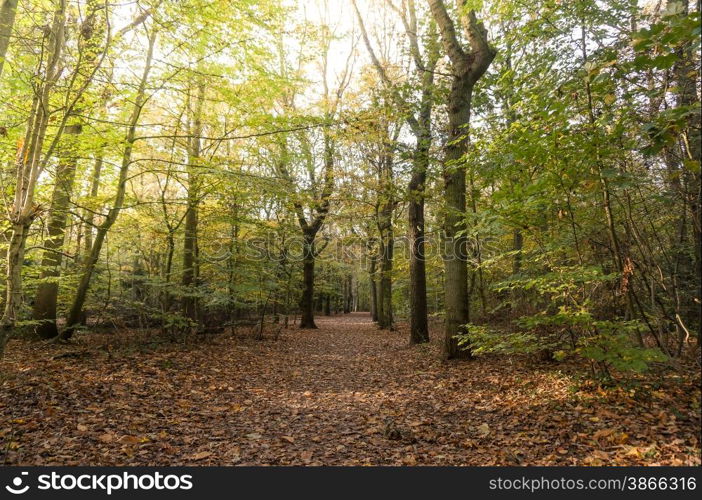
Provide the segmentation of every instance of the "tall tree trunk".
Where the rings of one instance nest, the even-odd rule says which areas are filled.
[[[343,313],[348,315],[351,311],[351,275],[347,275],[344,277],[342,293],[343,301]]]
[[[4,64],[15,20],[18,0],[0,0],[0,78],[2,75]]]
[[[429,341],[428,328],[426,287],[426,269],[424,257],[424,203],[426,175],[429,164],[429,152],[431,145],[431,118],[434,100],[434,71],[439,58],[437,34],[435,23],[430,23],[426,38],[424,56],[421,52],[419,41],[416,9],[414,0],[409,0],[399,8],[389,0],[387,5],[398,13],[409,41],[410,52],[421,84],[420,110],[416,116],[408,112],[406,120],[417,141],[412,166],[411,178],[408,184],[408,235],[410,252],[409,257],[410,317],[410,344],[422,343]],[[393,84],[373,49],[355,0],[352,3],[358,19],[363,39],[374,66],[385,86],[393,90]],[[401,93],[394,91],[394,97],[398,105],[405,106],[406,103]]]
[[[57,336],[56,315],[58,284],[57,280],[60,275],[60,268],[62,261],[62,255],[61,250],[64,244],[66,224],[68,219],[68,210],[72,194],[77,162],[77,157],[75,136],[79,135],[82,128],[80,124],[74,124],[65,128],[67,144],[62,158],[59,162],[56,174],[56,179],[49,213],[48,236],[44,243],[44,251],[42,259],[42,283],[38,286],[33,307],[33,319],[40,322],[36,328],[37,334],[43,338],[51,338]]]
[[[309,218],[305,211],[305,207],[299,199],[292,202],[304,242],[303,255],[303,290],[300,303],[301,313],[300,328],[315,328],[313,304],[314,294],[314,270],[317,253],[315,242],[318,233],[325,221],[330,209],[330,198],[334,191],[335,140],[328,128],[323,128],[321,132],[322,136],[322,160],[323,168],[321,182],[316,180],[314,162],[309,154],[308,159],[307,171],[314,195],[309,205]],[[331,121],[335,115],[340,101],[349,83],[350,69],[348,65],[338,87],[332,95],[327,80],[327,73],[329,52],[325,50],[322,60],[325,111],[324,116],[325,120]],[[276,166],[279,173],[294,194],[297,183],[287,168],[288,157],[287,137],[284,137],[281,144],[281,154]],[[280,57],[281,75],[286,75],[285,57]],[[307,135],[302,134],[301,147],[309,151],[305,143]],[[290,102],[285,102],[284,107],[290,107]]]
[[[192,122],[188,150],[188,165],[187,170],[188,188],[183,255],[183,269],[182,282],[186,294],[183,301],[183,314],[194,324],[199,324],[201,320],[199,300],[197,293],[197,288],[199,277],[199,267],[198,228],[199,216],[198,212],[199,198],[199,174],[198,170],[200,157],[202,128],[202,109],[204,98],[204,83],[198,83],[196,102],[191,115]]]
[[[42,338],[50,338],[58,335],[56,324],[56,309],[58,290],[58,281],[62,259],[61,249],[64,245],[66,224],[68,219],[68,210],[72,193],[78,159],[78,137],[82,131],[81,114],[86,103],[84,99],[76,100],[74,111],[69,114],[71,123],[66,125],[63,130],[63,139],[64,143],[60,156],[48,219],[48,237],[45,241],[42,262],[43,269],[42,274],[43,281],[38,287],[33,308],[33,319],[41,322],[35,330]],[[100,54],[100,46],[105,30],[106,22],[102,23],[98,22],[98,14],[103,7],[97,0],[89,0],[87,6],[87,15],[81,27],[78,43],[80,53],[79,78],[85,78],[83,74],[90,75],[96,68],[96,62]],[[90,83],[90,76],[83,85]]]
[[[687,323],[692,325],[697,324],[698,340],[702,337],[702,226],[701,218],[702,206],[702,171],[700,167],[702,143],[701,145],[700,113],[698,91],[699,74],[696,70],[695,57],[691,47],[695,45],[691,41],[677,49],[678,59],[673,68],[673,73],[676,83],[676,105],[680,107],[687,106],[693,107],[693,111],[689,116],[679,149],[679,159],[675,163],[675,171],[671,178],[677,182],[680,194],[687,209],[681,211],[679,224],[680,250],[676,255],[677,267],[681,267],[681,295],[688,298],[682,309],[681,314]],[[678,16],[685,17],[689,15],[689,2],[685,0],[670,0],[669,3]],[[691,227],[693,251],[689,253],[689,248],[684,248],[690,240],[686,233],[688,210],[691,216]],[[700,9],[698,1],[695,8]]]
[[[393,325],[392,296],[392,281],[393,251],[394,241],[392,227],[392,201],[385,206],[381,215],[380,231],[381,231],[379,263],[380,261],[380,265],[378,285],[378,326],[382,329],[392,329]]]
[[[379,161],[379,194],[377,220],[379,236],[380,236],[379,247],[380,254],[379,259],[380,269],[378,297],[378,325],[380,329],[393,329],[392,290],[392,276],[394,248],[393,213],[396,205],[393,180],[394,156],[393,145],[397,138],[397,132],[398,128],[392,138],[388,136],[381,149]]]
[[[359,282],[356,278],[356,280],[354,280],[354,285],[352,299],[352,312],[358,312],[360,300],[359,291]]]
[[[314,319],[314,288],[315,266],[315,235],[308,232],[304,234],[303,278],[303,288],[300,303],[301,315],[300,328],[307,329],[317,329]]]
[[[446,146],[445,158],[446,166],[444,170],[444,200],[446,212],[444,222],[445,305],[446,311],[443,356],[447,359],[462,357],[470,357],[470,351],[459,351],[456,336],[465,332],[465,326],[469,321],[468,271],[467,264],[468,250],[467,246],[465,214],[466,204],[466,182],[465,171],[458,165],[463,155],[463,150],[458,143]],[[454,107],[449,113],[449,123],[451,128],[448,141],[452,142],[465,133],[461,128],[462,124],[467,123],[469,113],[461,113]],[[451,102],[464,99],[472,89],[467,89],[460,85],[453,84],[449,98]]]
[[[467,266],[468,250],[466,236],[466,174],[461,163],[469,145],[468,128],[470,121],[473,86],[485,72],[494,58],[496,52],[488,45],[486,29],[477,19],[473,10],[467,11],[466,0],[458,0],[459,14],[465,37],[469,44],[469,51],[465,50],[457,38],[456,28],[446,9],[442,0],[429,0],[432,15],[438,26],[444,48],[451,62],[451,87],[447,105],[449,129],[444,161],[444,196],[445,208],[444,229],[445,303],[446,311],[444,339],[442,353],[445,359],[472,356],[469,349],[460,350],[456,336],[465,333],[465,327],[469,321],[468,273]]]
[[[85,259],[89,256],[93,243],[93,235],[95,215],[95,210],[86,210],[84,230],[84,247],[81,251]],[[95,160],[93,171],[91,175],[91,182],[89,194],[90,198],[94,199],[98,196],[100,180],[103,164],[102,151]]]
[[[173,261],[175,250],[175,236],[173,231],[169,230],[166,238],[167,242],[167,252],[164,266],[164,281],[166,285],[162,295],[162,305],[164,313],[169,311],[171,306],[171,294],[168,286],[171,281],[173,265]]]
[[[331,314],[331,294],[327,292],[324,296],[324,312],[325,316],[330,316]]]
[[[415,154],[412,176],[408,186],[409,196],[408,214],[409,222],[409,276],[410,298],[410,344],[428,343],[429,337],[426,284],[425,239],[424,194],[429,155],[428,140],[421,139]]]
[[[82,275],[68,315],[66,327],[60,334],[62,341],[70,338],[80,323],[83,309],[92,276],[99,258],[101,250],[108,232],[116,220],[123,206],[126,193],[126,188],[134,143],[136,138],[136,131],[140,115],[146,100],[146,86],[152,63],[157,30],[153,28],[149,36],[147,54],[144,69],[140,80],[131,114],[125,139],[125,146],[119,171],[117,183],[117,188],[113,204],[104,220],[97,228],[95,239],[89,255],[85,263]]]
[[[329,211],[330,199],[334,185],[334,142],[325,130],[323,139],[324,145],[324,179],[322,189],[318,198],[314,200],[311,221],[308,221],[303,205],[298,202],[293,203],[304,241],[303,256],[303,289],[300,302],[301,316],[300,329],[316,329],[317,327],[314,321],[314,293],[315,261],[317,254],[315,243],[316,237],[324,222]],[[285,157],[287,153],[287,145],[283,142],[283,161],[279,162],[277,166],[280,174],[293,189],[294,183],[285,163]]]
[[[227,260],[227,288],[228,292],[227,305],[229,318],[232,319],[236,317],[236,260],[238,256],[238,251],[239,247],[238,243],[240,230],[238,214],[238,206],[235,202],[232,207],[232,222],[230,232],[231,237],[230,239],[229,256]],[[286,316],[287,314],[287,301],[286,303]]]
[[[24,218],[18,223],[14,223],[12,227],[12,233],[7,252],[7,272],[6,279],[7,294],[3,319],[5,319],[0,337],[0,354],[2,354],[10,330],[14,325],[14,321],[19,317],[22,300],[22,279],[21,271],[26,245],[27,234],[34,218]],[[12,319],[12,323],[6,322],[6,319]],[[7,331],[8,335],[2,335]]]
[[[35,190],[39,177],[63,131],[70,109],[66,110],[66,114],[61,122],[49,148],[43,154],[43,146],[46,136],[49,119],[50,96],[62,70],[59,64],[64,44],[66,9],[65,0],[60,0],[54,12],[51,26],[46,32],[46,44],[48,48],[45,61],[40,61],[40,67],[44,68],[42,75],[43,80],[38,83],[38,91],[33,98],[26,134],[17,156],[15,193],[10,215],[12,234],[7,254],[6,280],[6,297],[2,319],[0,321],[0,357],[4,351],[4,347],[19,317],[22,303],[22,282],[21,275],[27,238],[32,223],[42,208],[34,203]]]
[[[377,322],[378,320],[378,308],[377,285],[377,257],[374,253],[370,258],[369,273],[370,301],[370,309],[372,321]]]

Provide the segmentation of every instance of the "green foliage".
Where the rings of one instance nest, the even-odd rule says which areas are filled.
[[[642,327],[637,321],[628,322],[596,321],[592,324],[598,334],[581,338],[575,352],[587,359],[601,363],[614,368],[619,371],[640,373],[646,371],[651,363],[667,361],[667,357],[659,349],[638,347],[632,343],[632,333]]]
[[[643,326],[636,321],[594,321],[588,314],[572,315],[562,313],[548,317],[521,319],[525,329],[510,332],[497,330],[488,326],[471,324],[465,325],[466,333],[457,336],[460,348],[469,349],[475,355],[495,354],[514,355],[531,354],[545,350],[551,351],[554,360],[562,361],[571,356],[577,356],[600,364],[606,369],[613,368],[620,372],[630,372],[641,373],[647,370],[651,363],[667,361],[668,357],[656,348],[639,347],[633,343],[633,334]],[[557,325],[570,328],[579,327],[590,333],[579,338],[574,347],[551,341],[539,334],[538,326],[550,326]]]
[[[301,1],[296,4],[256,0],[143,1],[101,5],[98,11],[99,44],[82,54],[79,38],[88,8],[70,1],[61,71],[47,101],[50,114],[41,155],[58,139],[34,192],[38,216],[30,227],[23,267],[23,318],[31,317],[31,299],[40,283],[58,283],[58,316],[66,316],[90,251],[86,247],[112,207],[125,145],[125,132],[144,59],[147,35],[159,27],[155,57],[130,159],[125,202],[97,261],[86,303],[91,321],[185,333],[195,325],[183,315],[183,302],[198,301],[206,321],[219,324],[239,315],[296,314],[302,286],[300,227],[324,212],[317,239],[316,302],[341,303],[351,277],[363,309],[369,309],[371,290],[370,258],[379,253],[378,234],[400,241],[407,229],[408,183],[413,172],[416,138],[407,121],[430,103],[432,143],[424,187],[428,311],[433,320],[444,316],[444,265],[442,258],[445,172],[465,169],[467,209],[463,214],[473,323],[459,341],[477,354],[517,354],[549,349],[557,360],[575,356],[615,370],[639,371],[662,359],[662,353],[639,345],[661,345],[664,353],[677,356],[685,331],[699,331],[696,303],[699,251],[697,207],[701,168],[694,149],[699,142],[699,13],[672,10],[679,0],[653,15],[630,0],[461,2],[485,23],[498,54],[486,75],[477,82],[471,105],[470,146],[467,156],[442,170],[447,101],[451,79],[444,53],[434,73],[418,67],[414,47],[397,12],[381,2],[367,2],[369,35],[386,74],[381,75],[330,11],[317,20]],[[0,192],[8,212],[0,224],[2,250],[8,247],[18,156],[46,63],[46,32],[56,8],[44,0],[22,4],[0,82]],[[76,161],[76,179],[68,202],[59,277],[46,277],[43,256],[53,195],[62,183],[61,162],[70,150]],[[392,301],[397,321],[410,315],[410,263],[406,246],[397,245],[392,265]],[[197,279],[184,286],[184,220],[193,202],[197,207]],[[426,2],[414,2],[417,40],[419,59],[428,57],[435,23]],[[68,104],[85,82],[86,90],[69,122],[83,124],[81,134],[59,136]],[[421,90],[426,75],[433,75],[432,95],[424,103]],[[123,32],[119,31],[150,5],[149,15]],[[451,18],[460,14],[452,2],[446,2]],[[105,59],[92,76],[95,54]],[[194,117],[202,86],[201,114]],[[198,121],[202,137],[192,137]]]
[[[600,267],[561,266],[538,276],[532,277],[518,277],[507,282],[498,283],[494,286],[496,291],[519,289],[528,290],[534,290],[540,294],[553,294],[562,297],[569,296],[582,286],[612,281],[618,277],[613,273],[605,274]]]
[[[537,352],[545,347],[540,341],[536,335],[528,332],[507,332],[499,331],[483,325],[469,324],[465,326],[466,333],[457,336],[459,346],[463,348],[470,348],[471,352],[476,355],[487,354],[527,354]]]

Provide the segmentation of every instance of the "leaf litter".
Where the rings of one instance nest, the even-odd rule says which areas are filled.
[[[203,342],[153,344],[153,336],[89,333],[78,335],[72,345],[62,346],[17,340],[9,344],[0,374],[0,452],[5,465],[565,465],[700,465],[700,402],[699,375],[674,373],[631,388],[604,389],[575,379],[581,368],[517,358],[487,357],[465,362],[442,363],[438,358],[438,330],[431,345],[408,347],[406,325],[391,332],[379,331],[365,313],[317,318],[319,330],[286,329],[277,341],[220,335]],[[60,355],[76,351],[85,353],[81,358]]]

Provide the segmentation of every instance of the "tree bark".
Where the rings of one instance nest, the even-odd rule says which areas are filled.
[[[327,292],[324,297],[324,312],[325,316],[330,316],[331,314],[331,295]]]
[[[306,232],[304,236],[303,276],[303,288],[300,303],[301,315],[300,328],[305,329],[317,329],[314,319],[314,288],[315,266],[315,239],[316,233]]]
[[[42,277],[44,281],[38,287],[33,308],[33,319],[40,321],[35,331],[43,338],[51,338],[58,335],[56,324],[56,312],[58,289],[58,281],[63,254],[60,252],[64,245],[66,225],[68,218],[68,210],[72,194],[78,158],[77,143],[82,130],[81,118],[77,116],[82,113],[85,101],[81,99],[80,103],[76,102],[75,110],[71,115],[71,123],[65,126],[63,132],[63,150],[60,155],[50,209],[49,208],[48,237],[44,243],[44,253],[42,259]],[[79,39],[80,67],[87,74],[91,74],[88,70],[93,68],[99,55],[100,44],[106,23],[102,23],[96,27],[98,14],[101,7],[95,0],[90,0],[88,4],[87,16],[81,27],[81,34]]]
[[[49,120],[49,110],[51,93],[61,73],[60,61],[63,48],[66,16],[66,2],[61,0],[55,9],[51,26],[46,32],[47,55],[42,76],[44,81],[38,82],[38,90],[34,97],[29,117],[27,131],[17,156],[15,193],[10,215],[12,234],[7,254],[7,268],[6,297],[2,319],[0,321],[0,356],[20,314],[22,298],[22,282],[21,275],[23,260],[29,229],[41,210],[40,206],[34,203],[35,190],[39,177],[63,131],[70,109],[67,109],[49,148],[44,153],[43,148]]]
[[[81,322],[82,313],[91,279],[100,255],[101,250],[108,232],[116,220],[123,206],[126,193],[126,187],[133,149],[136,136],[136,131],[140,115],[146,100],[146,85],[152,65],[154,49],[157,31],[153,27],[149,36],[147,54],[144,69],[140,80],[130,118],[125,139],[125,144],[117,182],[117,188],[113,204],[102,224],[98,226],[94,242],[89,255],[85,263],[82,275],[67,318],[66,328],[60,334],[61,340],[69,340]]]
[[[370,258],[369,273],[370,301],[370,309],[372,321],[377,322],[378,320],[378,308],[377,285],[377,280],[376,276],[377,270],[377,256],[372,254]]]
[[[6,56],[16,16],[18,0],[0,0],[1,3],[0,8],[0,78],[2,75]]]
[[[14,326],[14,321],[19,317],[22,300],[22,276],[21,271],[24,258],[26,238],[34,217],[22,219],[12,225],[12,233],[7,252],[7,282],[6,280],[7,293],[4,312],[2,329],[0,331],[0,358],[4,350],[5,345],[9,337],[10,331]]]
[[[698,94],[698,83],[700,76],[696,69],[695,57],[690,42],[677,50],[678,59],[673,68],[673,76],[676,82],[676,105],[680,107],[698,105],[687,119],[687,126],[679,146],[679,159],[675,161],[674,172],[670,179],[675,179],[680,194],[691,215],[691,227],[693,251],[683,248],[676,252],[676,268],[679,268],[682,292],[682,296],[688,298],[683,305],[681,315],[689,325],[697,324],[698,340],[702,337],[702,226],[701,218],[702,210],[702,173],[700,166],[702,143],[701,145],[700,112]],[[690,240],[686,234],[686,222],[688,210],[681,210],[679,224],[680,246],[684,246]],[[669,0],[678,16],[685,17],[689,15],[689,2],[685,0]],[[699,10],[699,1],[695,7]]]
[[[44,251],[42,259],[42,283],[38,286],[33,307],[33,320],[40,321],[35,330],[40,337],[47,339],[58,335],[58,330],[56,324],[56,314],[58,290],[58,281],[62,259],[61,250],[64,244],[69,205],[72,194],[77,162],[77,154],[75,150],[75,137],[81,133],[81,124],[74,124],[66,128],[67,146],[57,168],[55,184],[51,202],[48,226],[48,236],[44,242]]]
[[[323,224],[329,211],[331,197],[334,185],[334,142],[325,130],[323,134],[324,179],[320,195],[312,202],[313,208],[310,222],[305,214],[303,205],[299,202],[293,203],[298,222],[303,238],[303,289],[300,302],[301,316],[300,329],[316,329],[317,327],[314,321],[314,284],[315,262],[317,252],[315,244],[317,235]],[[283,150],[280,161],[277,166],[278,171],[292,189],[295,183],[285,163],[285,157],[287,153],[287,144],[283,142]]]
[[[201,320],[199,300],[197,294],[197,288],[199,277],[199,267],[198,228],[199,216],[198,212],[199,198],[199,173],[197,172],[201,148],[202,122],[202,109],[204,97],[204,83],[198,83],[196,102],[191,116],[192,124],[188,149],[188,156],[187,177],[188,183],[187,204],[184,229],[183,268],[182,283],[185,289],[185,296],[183,302],[183,312],[186,318],[194,324],[199,324]]]
[[[83,258],[87,258],[93,245],[93,234],[95,214],[94,210],[86,210],[85,224],[84,229],[84,248],[81,250]],[[91,178],[91,183],[89,195],[91,199],[96,198],[99,192],[99,186],[103,163],[103,157],[101,152],[95,161]]]
[[[348,315],[351,311],[352,299],[352,276],[349,274],[344,277],[343,288],[343,294],[342,292],[343,300],[343,313]]]
[[[421,83],[420,109],[417,115],[408,114],[406,120],[417,142],[414,153],[410,180],[408,184],[408,219],[410,312],[410,344],[428,342],[429,338],[427,309],[424,223],[424,205],[426,174],[429,166],[429,153],[432,141],[431,132],[431,120],[434,98],[434,71],[439,58],[436,27],[431,23],[426,37],[425,54],[421,53],[419,42],[417,17],[414,0],[403,2],[403,10],[399,9],[392,1],[388,0],[387,5],[398,13],[409,41],[410,51],[414,64],[416,73]],[[376,56],[365,28],[361,14],[355,1],[352,2],[358,19],[363,39],[372,61],[385,86],[393,90],[393,85],[380,61]],[[399,93],[394,92],[394,97],[399,105],[406,106],[404,99]]]
[[[392,199],[385,201],[379,215],[379,220],[380,242],[379,249],[380,253],[379,258],[380,267],[379,271],[378,288],[378,325],[380,329],[392,329],[393,325],[392,296],[392,283],[393,251],[394,241],[392,225],[392,214],[394,203]]]
[[[442,353],[444,359],[471,357],[470,349],[459,349],[456,336],[464,333],[469,320],[468,272],[467,266],[468,248],[465,234],[467,229],[465,217],[466,205],[466,175],[461,163],[469,145],[468,128],[470,121],[473,86],[487,70],[495,55],[495,51],[489,46],[485,27],[478,22],[474,10],[466,11],[466,0],[457,0],[460,19],[464,34],[470,45],[467,52],[458,40],[455,26],[446,9],[442,0],[429,0],[430,9],[439,29],[443,45],[451,63],[451,86],[447,104],[448,114],[448,137],[443,165],[445,210],[444,225],[445,304],[446,312],[444,339]]]
[[[409,227],[408,234],[410,251],[409,256],[410,319],[410,344],[417,344],[429,342],[428,316],[426,284],[425,240],[424,194],[429,155],[429,140],[418,139],[424,144],[418,145],[414,160],[412,176],[408,186],[409,197],[408,210]]]

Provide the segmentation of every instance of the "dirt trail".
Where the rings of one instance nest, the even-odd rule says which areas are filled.
[[[652,391],[645,400],[620,392],[573,392],[574,382],[559,366],[496,357],[445,365],[437,360],[436,344],[409,348],[405,328],[395,332],[379,332],[366,312],[317,318],[318,330],[285,330],[278,341],[219,335],[204,344],[154,344],[154,337],[95,334],[82,334],[67,348],[13,340],[0,367],[0,445],[6,464],[157,465],[161,464],[274,465],[327,465],[654,464],[699,464],[699,389],[673,384],[665,391]]]

